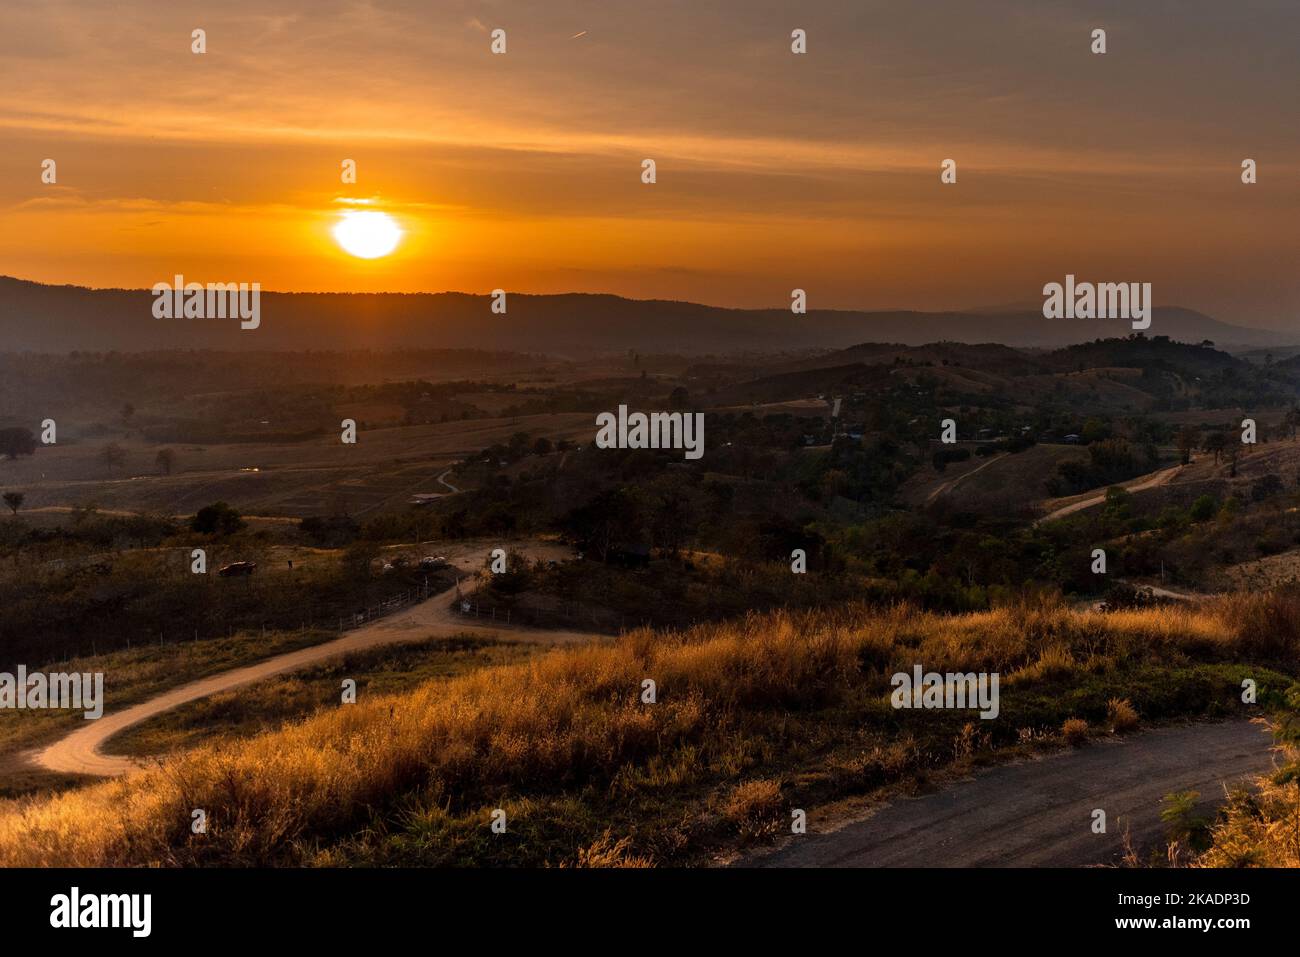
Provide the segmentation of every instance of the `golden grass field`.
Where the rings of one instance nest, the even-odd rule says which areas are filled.
[[[222,864],[481,863],[614,864],[697,862],[720,845],[764,831],[763,817],[780,811],[783,796],[811,802],[857,792],[952,762],[959,742],[1012,754],[1017,743],[1057,736],[1064,719],[1116,720],[1117,699],[1130,698],[1137,711],[1123,723],[1199,712],[1230,715],[1243,674],[1259,679],[1262,702],[1283,700],[1300,650],[1300,600],[1267,595],[1228,597],[1197,609],[1175,607],[1099,614],[1044,603],[957,616],[926,614],[906,607],[769,614],[672,633],[637,632],[609,644],[554,651],[525,663],[484,669],[400,694],[373,696],[256,737],[201,746],[153,769],[51,798],[13,802],[0,813],[0,864],[89,866]],[[908,725],[888,704],[888,675],[917,662],[939,670],[1000,671],[1004,690],[1000,739],[972,733],[966,714]],[[1295,812],[1295,783],[1266,792],[1263,806],[1278,819]],[[486,823],[494,807],[504,807],[512,819],[512,841],[489,843]],[[1259,836],[1262,859],[1285,860],[1285,840]],[[1239,848],[1216,846],[1208,863],[1240,861]],[[658,703],[644,705],[638,697],[646,677],[658,683]],[[191,811],[208,811],[208,833],[190,833]],[[1252,832],[1240,823],[1230,835],[1239,842]]]

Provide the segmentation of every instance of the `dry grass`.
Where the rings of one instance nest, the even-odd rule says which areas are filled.
[[[737,828],[742,838],[753,839],[773,835],[780,826],[785,808],[782,798],[780,783],[774,780],[758,779],[737,784],[727,801],[724,812],[726,816]]]
[[[1004,705],[1031,670],[1074,668],[1081,679],[1097,668],[1147,662],[1270,660],[1263,650],[1295,658],[1300,644],[1300,607],[1269,608],[1267,598],[1244,598],[1207,609],[1163,608],[1101,614],[1073,612],[1047,603],[947,618],[902,607],[878,613],[859,608],[804,614],[776,613],[669,634],[639,632],[612,644],[560,650],[525,664],[491,668],[398,695],[377,696],[248,740],[201,747],[148,771],[47,800],[23,803],[0,815],[0,864],[11,866],[331,862],[330,844],[408,813],[411,803],[472,818],[472,809],[523,795],[615,793],[620,786],[645,800],[674,790],[705,787],[792,750],[790,722],[813,714],[816,733],[827,734],[825,714],[859,730],[864,713],[898,720],[887,704],[889,674],[915,664],[951,670],[999,672],[1005,676]],[[740,785],[725,805],[740,823],[757,820],[779,805],[780,789],[769,780]],[[569,848],[572,863],[637,857],[617,841],[591,843],[598,831]],[[658,683],[658,704],[640,703],[641,681],[650,676]],[[208,810],[208,834],[190,834],[191,810]]]
[[[1211,829],[1211,847],[1194,862],[1200,867],[1245,867],[1300,868],[1300,784],[1292,774],[1286,782],[1264,781],[1258,793],[1235,792],[1231,797],[1223,820]]]
[[[1062,734],[1068,744],[1074,746],[1080,746],[1086,742],[1089,729],[1088,721],[1078,718],[1069,718],[1062,724]]]
[[[1107,721],[1113,733],[1118,734],[1126,733],[1137,729],[1140,723],[1139,715],[1128,699],[1111,698],[1107,704]]]
[[[647,868],[653,866],[653,860],[647,856],[634,854],[631,849],[631,839],[625,836],[616,840],[608,831],[589,846],[579,850],[574,866],[584,868]]]

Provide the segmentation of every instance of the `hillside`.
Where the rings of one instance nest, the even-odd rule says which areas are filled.
[[[0,314],[6,321],[5,349],[57,352],[80,351],[187,349],[268,350],[295,349],[483,348],[571,355],[624,351],[704,353],[846,347],[869,340],[914,345],[942,340],[1049,348],[1129,332],[1126,322],[1047,321],[1036,311],[1004,313],[813,311],[797,317],[784,308],[761,310],[726,309],[686,302],[629,299],[597,294],[509,295],[506,316],[492,314],[489,296],[449,292],[433,294],[354,294],[262,293],[260,328],[241,331],[237,320],[156,320],[151,313],[153,298],[147,290],[106,290],[41,284],[0,276]],[[1230,325],[1189,309],[1156,308],[1151,331],[1194,343],[1208,338],[1222,345],[1273,346],[1290,341],[1278,333]]]
[[[1060,747],[1063,720],[1088,721],[1094,736],[1122,733],[1142,721],[1241,713],[1237,692],[1244,674],[1258,680],[1262,702],[1276,702],[1289,685],[1300,640],[1300,608],[1283,597],[1229,598],[1203,610],[1153,609],[1100,615],[1032,604],[960,616],[928,615],[902,605],[876,612],[859,607],[805,614],[775,613],[673,633],[636,632],[613,643],[559,650],[525,664],[486,668],[404,694],[370,697],[250,739],[197,748],[154,769],[35,803],[11,806],[0,815],[0,865],[404,864],[621,865],[700,863],[731,847],[770,839],[789,822],[789,807],[806,808],[927,778],[932,773]],[[1004,676],[999,719],[972,722],[970,711],[899,711],[889,706],[890,675],[917,662],[941,670],[992,670]],[[187,826],[194,806],[209,809],[208,833],[194,835]],[[486,824],[497,807],[507,813],[507,832],[494,836]],[[639,695],[647,676],[657,682],[657,701],[645,704]]]

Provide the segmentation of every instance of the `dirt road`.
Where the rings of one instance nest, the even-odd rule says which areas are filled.
[[[964,480],[972,476],[1005,457],[1006,453],[991,457],[986,461],[975,468],[940,485],[929,494],[926,499],[927,505],[935,501],[939,496],[948,492]]]
[[[1106,489],[1098,493],[1086,494],[1083,498],[1068,502],[1038,519],[1035,524],[1056,520],[1090,507],[1103,503],[1106,497]],[[1142,491],[1160,486],[1170,481],[1184,466],[1176,465],[1123,483],[1119,483],[1120,487],[1132,492]]]
[[[1240,720],[1161,729],[1020,763],[988,769],[936,793],[892,802],[863,819],[830,832],[796,837],[775,852],[740,860],[739,866],[780,867],[876,867],[1081,866],[1110,863],[1122,856],[1126,830],[1137,849],[1157,847],[1165,834],[1159,815],[1163,795],[1182,790],[1198,790],[1207,809],[1222,799],[1225,784],[1252,777],[1272,767],[1272,734],[1261,724]],[[1093,809],[1107,812],[1107,833],[1092,834]]]
[[[335,640],[288,653],[180,686],[146,701],[93,720],[49,746],[30,755],[31,762],[45,769],[58,772],[113,776],[125,773],[139,764],[131,758],[102,754],[100,748],[108,739],[128,727],[182,705],[213,694],[309,666],[339,655],[390,643],[469,633],[499,637],[506,640],[566,643],[598,640],[600,636],[588,633],[531,629],[499,623],[486,624],[459,616],[449,608],[456,593],[455,586],[419,604],[348,633]],[[483,556],[467,556],[453,560],[462,571],[469,572],[483,567]]]

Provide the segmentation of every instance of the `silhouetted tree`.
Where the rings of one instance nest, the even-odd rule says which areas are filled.
[[[120,467],[125,463],[126,455],[125,451],[116,443],[109,443],[99,452],[99,458],[106,466],[111,471],[116,468]]]
[[[155,463],[159,470],[164,475],[171,475],[175,464],[175,451],[169,448],[160,449],[155,458]]]
[[[225,502],[218,502],[198,510],[191,523],[191,528],[195,533],[206,534],[228,535],[238,531],[245,526],[239,513]]]
[[[21,455],[32,455],[36,447],[35,435],[28,429],[20,427],[0,429],[0,453],[12,460]]]

